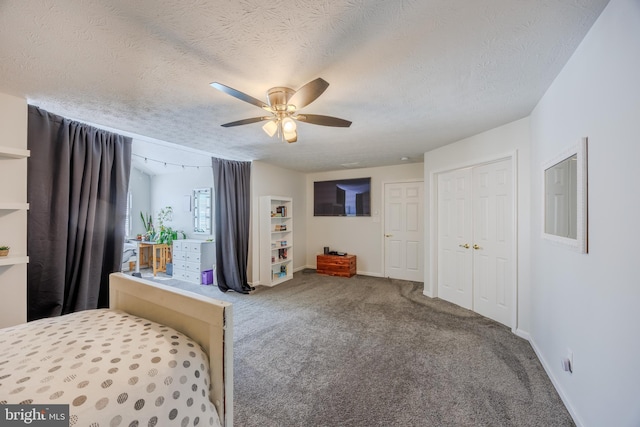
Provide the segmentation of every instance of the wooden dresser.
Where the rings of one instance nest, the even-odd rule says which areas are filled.
[[[317,273],[335,276],[346,277],[351,277],[355,275],[357,270],[356,257],[355,255],[347,255],[343,256],[333,255],[317,255]]]

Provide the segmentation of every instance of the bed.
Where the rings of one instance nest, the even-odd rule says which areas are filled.
[[[189,425],[231,427],[233,423],[232,307],[229,303],[198,295],[120,273],[112,273],[110,277],[110,307],[106,309],[88,310],[54,318],[44,319],[0,330],[0,404],[69,404],[70,426]]]
[[[133,271],[135,265],[137,261],[138,244],[130,241],[125,241],[123,245],[122,271]]]

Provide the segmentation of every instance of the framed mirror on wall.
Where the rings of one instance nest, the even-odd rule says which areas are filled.
[[[581,253],[588,253],[588,208],[587,175],[587,138],[583,138],[580,143],[568,149],[543,164],[543,188],[544,192],[543,215],[543,238],[568,247]]]
[[[193,194],[193,200],[194,206],[193,211],[194,233],[199,234],[212,234],[212,192],[211,188],[200,188],[198,189],[194,189]]]

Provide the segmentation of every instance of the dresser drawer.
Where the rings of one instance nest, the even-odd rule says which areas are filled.
[[[201,254],[198,250],[198,252],[187,252],[186,255],[186,261],[191,262],[195,262],[200,263],[201,259]]]
[[[185,280],[190,282],[193,283],[201,284],[202,283],[201,276],[201,272],[187,271],[185,274]]]
[[[184,260],[178,259],[174,259],[173,266],[174,272],[177,270],[185,270],[186,268],[186,264]]]
[[[200,253],[201,247],[201,243],[200,243],[189,242],[185,244],[188,246],[187,249],[188,252],[195,253],[195,252]]]
[[[177,268],[174,266],[173,274],[172,277],[178,279],[185,279],[186,277],[186,270],[183,269],[185,268]]]
[[[188,271],[192,272],[196,272],[198,273],[202,271],[200,263],[191,262],[187,261],[186,263],[185,261],[185,269]]]

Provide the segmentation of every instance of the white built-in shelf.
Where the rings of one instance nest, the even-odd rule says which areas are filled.
[[[260,283],[267,286],[273,286],[291,279],[293,275],[294,244],[293,239],[293,220],[292,213],[293,201],[291,197],[260,196]],[[281,251],[286,253],[287,259],[280,259]],[[281,226],[285,226],[287,230],[275,230]]]
[[[6,256],[0,257],[0,266],[6,266],[20,264],[25,264],[29,262],[29,257],[27,256],[13,255],[8,255],[10,256]]]
[[[0,202],[0,210],[28,210],[29,208],[29,204],[27,203],[13,202]]]
[[[272,250],[281,249],[288,249],[293,247],[291,245],[287,245],[283,246],[278,245],[277,247],[273,247],[272,245]]]
[[[0,158],[18,159],[30,157],[30,150],[13,148],[12,147],[0,146]]]
[[[273,279],[270,286],[274,286],[284,282],[288,280],[292,277],[286,276],[275,279]]]

